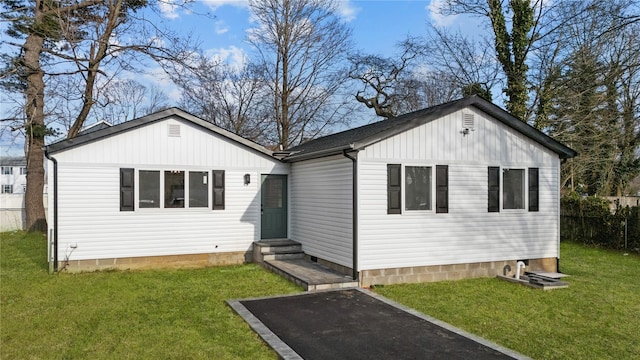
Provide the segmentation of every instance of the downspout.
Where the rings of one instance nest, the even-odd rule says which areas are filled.
[[[352,276],[353,280],[358,281],[358,213],[357,207],[358,203],[357,193],[358,188],[357,186],[358,182],[357,171],[357,157],[350,156],[347,152],[349,150],[345,149],[343,151],[343,156],[351,160],[353,165],[352,184],[352,262],[353,260],[352,269]],[[356,152],[357,155],[357,149]]]
[[[53,245],[54,249],[53,250],[53,260],[54,264],[53,269],[54,272],[58,272],[58,188],[57,184],[58,166],[57,160],[51,156],[45,147],[45,157],[53,163]]]

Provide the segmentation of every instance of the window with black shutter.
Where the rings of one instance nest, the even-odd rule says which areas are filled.
[[[213,170],[213,188],[212,195],[213,199],[212,204],[212,210],[224,210],[225,206],[225,170]]]
[[[488,167],[488,212],[500,212],[500,167]]]
[[[529,205],[529,211],[536,212],[534,211],[539,211],[539,168],[528,168],[528,179],[529,187],[528,185]]]
[[[401,164],[387,164],[387,214],[401,214]]]
[[[448,165],[437,165],[436,168],[436,213],[448,213]]]
[[[120,168],[120,211],[134,211],[134,172],[134,168]]]

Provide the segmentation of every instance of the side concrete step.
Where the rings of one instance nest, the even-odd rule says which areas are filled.
[[[300,243],[287,239],[281,239],[277,240],[262,240],[253,243],[253,261],[259,263],[264,263],[264,261],[275,260],[298,259],[304,258],[304,253],[302,250],[302,246]]]

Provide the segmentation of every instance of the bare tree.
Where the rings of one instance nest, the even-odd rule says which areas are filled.
[[[122,32],[133,31],[129,26],[135,11],[150,4],[144,0],[97,0],[65,1],[23,0],[2,2],[3,11],[0,16],[10,24],[6,32],[9,37],[16,40],[5,42],[19,50],[12,57],[5,56],[5,66],[1,77],[14,79],[3,84],[13,83],[19,86],[4,87],[10,91],[23,92],[25,100],[23,125],[27,160],[27,189],[25,194],[26,226],[29,230],[46,230],[46,224],[42,196],[44,181],[44,154],[45,136],[51,134],[51,129],[47,127],[44,98],[47,91],[45,80],[50,80],[52,76],[79,76],[84,80],[73,84],[78,84],[80,109],[69,129],[68,137],[74,137],[82,126],[95,102],[94,93],[98,77],[107,73],[100,67],[110,60],[123,66],[127,65],[124,57],[116,55],[134,51],[140,51],[157,58],[179,59],[179,53],[174,52],[169,56],[167,49],[156,45],[156,37],[149,37],[141,26],[135,32],[143,34],[144,42],[119,44],[115,40]]]
[[[423,46],[417,38],[409,38],[399,44],[401,54],[397,57],[384,57],[367,54],[354,54],[349,57],[351,65],[349,73],[350,78],[359,82],[361,87],[354,95],[357,101],[374,110],[376,115],[387,118],[395,116],[445,102],[459,96],[461,86],[454,77],[437,70],[420,70],[421,60],[425,58]]]
[[[193,56],[189,66],[166,68],[167,73],[175,84],[181,88],[181,96],[180,105],[200,117],[236,134],[260,143],[269,144],[273,139],[268,137],[275,127],[268,114],[265,104],[268,88],[259,71],[251,64],[232,65],[226,64],[218,59],[199,54]]]
[[[269,90],[269,116],[275,120],[277,135],[277,143],[284,148],[297,144],[306,139],[312,138],[333,124],[344,121],[344,100],[338,97],[338,92],[344,85],[347,71],[341,71],[344,58],[350,48],[350,38],[351,32],[337,16],[334,1],[316,0],[250,0],[249,5],[257,26],[249,32],[248,41],[256,51],[257,57],[255,62],[261,70]]]

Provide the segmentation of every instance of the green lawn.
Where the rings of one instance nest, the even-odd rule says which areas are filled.
[[[225,300],[297,292],[301,290],[285,280],[254,265],[223,267],[189,270],[127,271],[48,275],[46,260],[46,241],[43,234],[1,233],[0,254],[0,359],[244,359],[277,358],[276,354],[226,305]]]
[[[0,252],[0,358],[63,359],[85,358],[240,359],[276,358],[276,356],[224,302],[228,299],[293,293],[301,290],[288,282],[254,265],[184,270],[129,271],[49,275],[47,271],[44,234],[1,233]],[[396,301],[536,359],[636,359],[640,353],[640,257],[571,244],[562,244],[562,271],[571,274],[569,288],[546,292],[494,279],[479,279],[438,283],[376,287],[375,291]]]
[[[466,280],[462,281],[376,287],[376,292],[405,305],[536,359],[640,359],[640,258],[636,255],[624,255],[619,252],[596,249],[564,242],[561,247],[561,271],[572,276],[566,279],[570,284],[570,288],[545,291],[530,288],[492,278]]]

